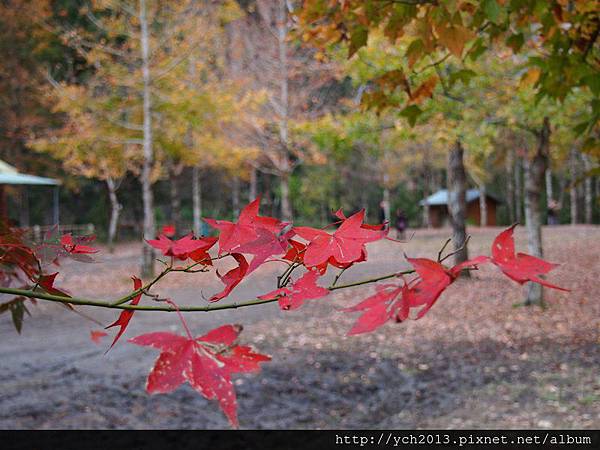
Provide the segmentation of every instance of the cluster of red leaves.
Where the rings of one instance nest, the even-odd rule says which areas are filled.
[[[70,295],[64,291],[54,286],[58,272],[47,273],[46,268],[47,263],[58,265],[60,257],[74,257],[88,263],[89,254],[96,253],[96,249],[84,244],[94,240],[94,236],[87,236],[75,238],[69,233],[58,237],[56,228],[49,231],[42,242],[36,245],[27,242],[24,230],[16,229],[8,226],[4,221],[0,221],[0,286],[7,287],[15,286],[27,289],[38,289],[49,294],[66,297]],[[18,331],[20,331],[23,315],[27,310],[24,303],[27,299],[23,297],[18,297],[8,302],[10,308],[3,308],[0,304],[0,313],[8,310],[12,311],[13,320]],[[71,309],[71,305],[65,304]],[[35,302],[33,298],[29,301]]]
[[[266,261],[284,261],[288,269],[278,280],[278,288],[258,297],[264,302],[277,300],[282,310],[299,309],[305,301],[325,297],[331,292],[317,283],[330,266],[346,269],[355,264],[367,260],[366,244],[388,237],[384,225],[364,224],[364,209],[346,218],[341,210],[336,212],[339,227],[334,232],[308,227],[296,227],[272,217],[259,216],[259,198],[242,209],[237,222],[212,219],[204,219],[208,224],[220,232],[218,237],[194,237],[191,233],[177,240],[172,239],[176,229],[166,225],[158,237],[146,242],[171,259],[171,268],[175,261],[194,261],[185,270],[200,264],[206,271],[215,259],[229,257],[235,260],[236,266],[224,274],[214,271],[224,285],[223,290],[209,298],[209,302],[217,302],[227,297],[239,283]],[[237,343],[241,327],[227,324],[194,339],[177,307],[171,300],[166,300],[179,314],[186,336],[163,332],[145,334],[129,340],[134,344],[153,347],[161,352],[148,378],[147,389],[149,393],[164,393],[172,391],[185,382],[209,400],[217,400],[232,425],[237,427],[236,398],[231,378],[232,373],[259,371],[259,364],[271,359]],[[491,262],[510,278],[522,284],[531,281],[552,288],[566,290],[539,278],[557,266],[541,259],[521,253],[514,253],[513,226],[499,234],[492,246],[491,257],[480,256],[449,268],[440,262],[424,258],[405,258],[414,267],[414,275],[408,280],[399,275],[399,281],[378,285],[375,293],[344,311],[361,313],[350,331],[351,335],[371,332],[389,321],[401,322],[410,318],[419,319],[428,312],[444,292],[460,275],[463,270],[477,269],[479,265]],[[53,285],[58,273],[43,274],[38,255],[22,242],[19,235],[13,232],[0,235],[0,268],[8,264],[18,268],[27,278],[48,293],[68,296]],[[85,259],[97,250],[87,245],[93,238],[75,238],[68,234],[40,247],[54,263],[61,254]],[[124,333],[135,311],[127,308],[107,328],[120,327],[109,348],[113,347]],[[134,290],[125,300],[131,305],[138,305],[150,284],[145,287],[140,279],[132,277]],[[107,334],[102,331],[92,331],[90,337],[96,344]],[[292,272],[301,267],[306,271],[300,278],[291,278]],[[209,251],[218,242],[218,257],[211,257]],[[3,278],[9,272],[2,270]]]
[[[567,291],[568,290],[549,283],[539,277],[553,269],[556,265],[526,254],[520,253],[515,254],[513,234],[515,225],[499,234],[492,245],[492,257],[479,256],[448,269],[439,262],[423,258],[405,258],[413,267],[417,276],[408,282],[403,280],[401,284],[387,284],[379,287],[377,293],[354,306],[346,309],[347,312],[363,311],[350,331],[349,335],[371,332],[390,320],[401,321],[408,319],[412,308],[418,309],[414,320],[422,318],[432,307],[446,288],[456,280],[464,269],[475,269],[483,263],[491,262],[500,268],[505,275],[521,284],[530,281],[552,288]]]

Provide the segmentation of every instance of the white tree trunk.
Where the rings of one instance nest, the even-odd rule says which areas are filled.
[[[553,184],[552,177],[552,172],[550,168],[548,168],[545,172],[545,182],[547,205],[548,209],[553,204],[554,200]]]
[[[143,164],[141,178],[143,202],[144,220],[143,232],[145,239],[154,239],[156,232],[154,216],[154,207],[151,174],[153,163],[152,109],[151,100],[151,86],[149,52],[149,36],[146,3],[146,0],[139,0],[139,16],[141,31],[141,46],[142,68],[143,90]],[[145,242],[143,248],[141,272],[144,277],[154,276],[154,253],[152,248]]]
[[[280,91],[279,131],[280,139],[280,158],[279,162],[280,180],[281,210],[282,219],[288,221],[292,221],[292,208],[290,199],[289,180],[291,172],[291,165],[289,151],[289,138],[288,134],[289,116],[289,87],[288,70],[287,51],[288,19],[287,4],[286,0],[278,0],[277,30],[279,61]]]
[[[506,198],[508,213],[509,221],[511,224],[515,222],[515,178],[514,173],[515,169],[514,158],[514,150],[510,150],[507,154],[506,159],[506,182],[507,194]]]
[[[573,149],[570,154],[570,176],[571,180],[570,193],[570,208],[571,224],[578,224],[579,212],[578,207],[577,182],[578,173],[577,166],[577,152]]]
[[[250,202],[254,201],[257,197],[258,185],[258,172],[257,170],[253,165],[250,169],[250,178],[248,198],[249,202]]]
[[[387,222],[390,229],[391,227],[391,209],[390,198],[389,179],[389,175],[387,167],[383,167],[383,184],[382,203],[384,214],[384,218]],[[384,151],[383,161],[384,165],[387,160],[387,156]],[[366,196],[366,189],[362,191]]]
[[[192,169],[192,187],[193,219],[194,233],[196,236],[200,236],[202,231],[201,228],[202,204],[201,201],[201,192],[200,171],[198,167],[194,166]]]
[[[591,224],[593,221],[593,177],[587,173],[592,169],[592,164],[589,156],[585,154],[582,154],[585,172],[586,172],[584,184],[584,209],[585,213],[584,215],[586,224]]]
[[[233,217],[235,221],[238,217],[240,212],[240,180],[238,176],[234,176],[231,181],[231,186]]]
[[[515,209],[515,219],[517,223],[522,223],[522,200],[523,196],[522,181],[522,170],[521,158],[517,156],[515,159],[515,171],[514,169],[515,185],[514,201]]]
[[[486,189],[485,184],[480,184],[478,190],[479,188],[479,197],[480,219],[480,227],[487,227],[488,223],[487,219],[488,215],[487,205],[486,198]]]
[[[114,245],[116,237],[118,226],[118,222],[122,206],[119,202],[116,192],[117,188],[114,180],[110,177],[106,179],[107,185],[111,210],[110,215],[108,234],[108,244],[109,252],[112,253],[114,252]]]

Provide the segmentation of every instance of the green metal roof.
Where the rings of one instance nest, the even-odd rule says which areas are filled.
[[[19,173],[14,167],[0,160],[0,184],[23,185],[60,185],[62,181],[54,179]]]

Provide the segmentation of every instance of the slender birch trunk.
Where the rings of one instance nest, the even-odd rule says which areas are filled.
[[[588,173],[592,168],[592,164],[589,156],[585,154],[582,154],[583,161],[584,165],[585,175],[584,188],[584,216],[586,224],[591,224],[593,221],[593,177]]]
[[[156,229],[154,215],[154,205],[151,176],[153,161],[152,113],[151,96],[151,86],[149,52],[149,35],[146,2],[145,0],[139,0],[139,16],[141,31],[141,46],[142,68],[143,90],[143,164],[141,177],[143,202],[144,220],[143,232],[146,239],[153,239],[156,233]],[[154,250],[146,243],[144,243],[143,250],[141,272],[142,276],[149,277],[154,275]]]
[[[515,159],[515,168],[514,172],[515,182],[515,197],[514,195],[515,203],[515,218],[516,222],[521,223],[523,219],[522,214],[522,200],[523,196],[522,179],[522,160],[518,155]]]
[[[289,84],[288,75],[287,46],[288,22],[287,5],[286,0],[278,0],[277,35],[279,59],[280,89],[280,116],[279,120],[280,150],[279,170],[281,174],[280,179],[281,211],[281,216],[283,220],[292,221],[292,208],[290,198],[289,182],[291,171],[291,165],[289,151],[289,137],[288,133],[289,117]]]
[[[449,153],[448,162],[448,204],[449,214],[453,230],[453,242],[454,248],[457,252],[454,256],[454,263],[458,264],[468,259],[468,250],[466,246],[466,175],[464,164],[464,151],[460,141],[457,141]]]
[[[196,165],[192,169],[192,204],[193,212],[192,210],[193,219],[194,233],[196,236],[200,236],[202,231],[201,222],[202,210],[201,195],[201,191],[200,170]]]
[[[509,220],[510,224],[515,223],[515,183],[514,185],[515,177],[514,172],[515,166],[514,159],[514,150],[510,150],[507,154],[506,159],[506,164],[505,168],[506,172],[506,183],[507,193],[506,198],[508,213]]]
[[[549,145],[550,133],[550,123],[548,117],[545,117],[542,128],[538,135],[538,147],[532,160],[525,159],[525,188],[526,192],[525,199],[526,224],[528,240],[528,246],[529,254],[541,258],[543,257],[542,238],[542,206],[541,202],[542,198],[542,189],[544,184],[545,172],[548,166]],[[525,302],[526,305],[538,304],[543,304],[543,291],[542,286],[537,283],[527,283],[527,296]]]
[[[430,211],[430,205],[426,201],[430,194],[431,195],[429,170],[427,166],[424,168],[423,185],[423,196],[425,202],[423,206],[423,215],[422,220],[424,228],[431,228]]]
[[[578,204],[577,185],[578,170],[577,165],[577,154],[576,150],[572,149],[570,155],[570,176],[571,180],[570,193],[570,208],[571,224],[578,224],[579,212]]]
[[[251,202],[257,198],[258,186],[258,172],[257,170],[253,165],[250,169],[250,178],[248,198],[249,202]]]
[[[169,170],[170,200],[170,221],[175,227],[177,237],[182,232],[181,215],[181,201],[179,185],[179,178],[183,168],[177,168],[175,164],[170,164]]]
[[[485,184],[481,183],[478,187],[479,191],[479,197],[480,219],[480,227],[487,227],[488,223],[487,219],[488,215],[486,197],[487,197]]]
[[[119,201],[116,193],[117,189],[115,181],[110,176],[106,180],[108,190],[110,205],[110,216],[108,234],[108,242],[107,242],[110,253],[113,253],[115,248],[114,245],[116,238],[117,231],[118,227],[118,222],[122,208],[122,206]]]
[[[552,172],[550,166],[545,172],[545,178],[546,198],[546,202],[548,209],[553,204],[554,200],[554,192],[553,187]]]
[[[236,220],[239,215],[240,211],[240,180],[238,176],[234,176],[231,181],[232,206],[233,219]]]

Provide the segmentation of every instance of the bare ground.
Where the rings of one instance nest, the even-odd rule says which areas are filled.
[[[355,317],[338,310],[367,296],[372,286],[341,291],[291,312],[282,312],[274,305],[187,316],[197,334],[224,323],[242,323],[246,327],[241,339],[274,356],[260,374],[236,377],[241,427],[247,428],[600,428],[600,227],[569,226],[544,229],[546,259],[564,264],[551,274],[550,279],[573,290],[570,294],[546,290],[548,309],[519,307],[523,290],[491,267],[482,268],[472,280],[460,280],[449,288],[427,317],[399,325],[388,324],[371,335],[345,337]],[[103,355],[110,338],[97,347],[89,338],[89,331],[100,327],[54,304],[40,302],[26,321],[22,335],[17,335],[8,317],[0,317],[0,428],[223,428],[228,426],[217,405],[202,398],[186,385],[170,395],[146,395],[143,383],[157,353],[121,341],[109,354]],[[91,265],[67,263],[61,269],[60,284],[78,295],[112,299],[131,288],[128,276],[137,272],[139,247],[123,245],[115,255],[106,255],[103,262]],[[409,244],[376,243],[369,248],[370,261],[345,273],[342,280],[351,281],[398,270],[406,265],[402,255],[434,257],[449,230],[419,231]],[[209,274],[176,276],[160,284],[160,292],[183,304],[200,304],[221,286]],[[173,313],[137,313],[131,322],[126,338],[148,331],[181,330]],[[232,300],[246,299],[270,290],[279,266],[271,263],[238,287]],[[489,253],[489,245],[500,229],[472,230],[471,254]],[[80,309],[106,324],[115,319],[117,311]],[[524,229],[516,230],[517,245],[525,250]]]

